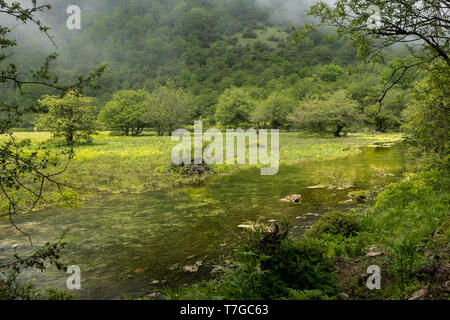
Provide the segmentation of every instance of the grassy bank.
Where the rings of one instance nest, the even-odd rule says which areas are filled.
[[[166,296],[170,299],[442,299],[450,299],[449,277],[450,273],[450,176],[447,170],[434,170],[406,175],[402,181],[390,185],[373,199],[370,206],[350,212],[336,212],[325,215],[310,229],[302,239],[291,239],[286,236],[289,227],[256,225],[244,244],[236,250],[234,265],[215,280],[177,291],[167,291]],[[379,266],[381,273],[380,289],[368,290],[368,266]]]
[[[65,172],[58,179],[72,188],[65,188],[62,193],[48,185],[45,200],[41,204],[40,208],[63,204],[69,201],[73,206],[80,199],[85,199],[101,193],[137,193],[198,183],[210,177],[211,173],[200,175],[186,175],[168,170],[172,148],[177,144],[171,141],[171,137],[159,137],[152,133],[147,133],[143,136],[133,137],[115,136],[106,131],[95,136],[92,144],[80,145],[75,146],[75,156]],[[283,132],[280,136],[280,165],[294,165],[306,160],[328,160],[348,156],[359,152],[365,147],[370,145],[396,142],[402,139],[402,135],[396,134],[371,135],[367,134],[352,134],[344,138],[337,138],[294,132]],[[15,136],[18,142],[26,143],[30,149],[37,147],[43,147],[53,152],[57,153],[64,150],[52,142],[50,133],[42,132],[16,132]],[[214,165],[214,174],[226,174],[238,170],[238,166]],[[53,168],[54,172],[61,168]]]

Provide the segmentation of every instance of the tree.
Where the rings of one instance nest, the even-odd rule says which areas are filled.
[[[388,129],[399,129],[401,122],[400,123],[401,114],[406,105],[406,101],[407,91],[404,91],[399,88],[397,88],[390,91],[389,94],[385,97],[383,106],[380,110],[379,104],[374,104],[366,105],[363,110],[364,116],[364,122],[372,126],[378,132],[384,133]]]
[[[450,153],[450,83],[450,67],[445,64],[434,66],[437,71],[429,73],[428,77],[418,83],[415,87],[411,99],[403,113],[403,118],[405,122],[404,128],[412,137],[415,141],[427,151],[438,155],[447,160]]]
[[[57,166],[57,157],[47,150],[35,149],[29,146],[25,152],[22,146],[18,144],[11,129],[15,124],[20,122],[22,116],[31,111],[31,106],[24,106],[12,101],[7,100],[5,96],[0,95],[0,133],[4,138],[0,144],[0,184],[1,200],[6,201],[5,212],[1,212],[0,216],[7,216],[15,228],[29,237],[30,243],[32,243],[30,236],[14,223],[14,216],[20,212],[31,212],[42,199],[45,184],[56,185],[60,191],[65,185],[57,180],[58,175],[65,169],[50,171],[51,164]],[[0,0],[0,84],[10,88],[17,88],[21,94],[25,86],[40,86],[61,94],[72,90],[81,94],[84,88],[98,88],[99,84],[96,80],[101,76],[106,66],[101,66],[95,69],[87,76],[81,75],[76,77],[76,81],[69,83],[63,83],[51,71],[51,62],[56,59],[56,54],[49,55],[36,70],[28,70],[21,65],[16,64],[13,59],[17,56],[13,50],[18,44],[11,34],[12,28],[2,23],[8,18],[15,19],[18,24],[25,24],[42,32],[53,43],[49,30],[38,18],[39,13],[51,8],[48,4],[38,4],[36,0],[30,0],[27,5],[17,1],[12,2]],[[23,197],[31,200],[31,206],[18,206]],[[69,161],[74,151],[69,149]]]
[[[216,41],[220,38],[220,34],[217,30],[216,25],[217,21],[214,20],[211,13],[207,10],[203,8],[192,8],[189,12],[185,13],[181,18],[180,24],[175,33],[183,35],[187,39],[193,42],[198,41],[203,47],[207,47],[208,43]]]
[[[311,7],[310,14],[320,18],[321,23],[335,27],[338,38],[349,39],[355,47],[358,47],[359,56],[369,61],[382,60],[384,49],[399,44],[407,44],[414,57],[413,61],[404,61],[393,69],[389,78],[384,84],[377,101],[381,113],[383,102],[388,92],[403,80],[408,71],[412,69],[422,69],[432,73],[436,73],[433,84],[429,87],[423,82],[418,88],[431,90],[430,96],[417,94],[405,113],[406,127],[419,143],[423,143],[425,148],[441,154],[442,148],[447,145],[442,138],[448,138],[440,129],[448,130],[448,118],[443,111],[448,113],[448,102],[443,99],[449,92],[443,89],[443,83],[450,83],[448,68],[450,68],[450,22],[448,15],[450,8],[450,2],[445,0],[394,0],[390,1],[374,0],[338,0],[330,4],[321,1]],[[296,33],[294,41],[300,41],[316,26],[306,25],[301,31]],[[437,114],[443,114],[437,121]],[[425,125],[429,119],[430,125]]]
[[[358,55],[367,61],[383,60],[383,49],[399,44],[411,45],[411,50],[415,55],[415,61],[401,64],[391,73],[391,77],[386,82],[380,94],[378,101],[381,105],[386,95],[403,77],[409,69],[428,65],[433,61],[440,60],[450,66],[449,50],[450,46],[450,21],[447,16],[450,9],[450,1],[432,0],[417,1],[413,0],[395,0],[391,1],[377,0],[338,0],[330,4],[322,1],[312,6],[309,13],[314,16],[320,18],[321,23],[334,27],[338,38],[342,38],[350,40],[354,47],[358,47]],[[294,42],[300,42],[309,32],[318,27],[313,25],[306,25],[299,31],[295,30]]]
[[[353,100],[347,97],[346,92],[342,90],[335,92],[330,96],[322,100],[316,97],[314,98],[309,98],[301,102],[300,106],[291,114],[290,119],[296,127],[308,127],[323,131],[331,127],[335,137],[339,137],[343,129],[352,125],[357,124],[360,120],[360,116],[358,112],[357,103]]]
[[[320,75],[321,80],[325,81],[326,82],[335,82],[339,76],[343,73],[343,69],[340,66],[332,64],[330,64],[323,66],[320,70],[319,77]]]
[[[253,110],[255,106],[255,102],[251,98],[249,94],[242,88],[232,87],[233,88],[226,89],[219,98],[218,102],[216,106],[216,112],[215,117],[218,122],[223,125],[238,126],[242,123],[247,123],[250,119],[250,114]]]
[[[193,111],[193,96],[185,90],[181,88],[176,88],[174,82],[168,81],[166,85],[160,87],[153,92],[151,94],[145,103],[145,110],[144,117],[157,131],[158,135],[162,136],[166,133],[170,133],[173,131],[186,124],[187,120],[190,119]]]
[[[336,28],[337,36],[350,39],[355,46],[359,47],[359,54],[363,57],[372,59],[380,56],[384,48],[400,43],[412,43],[420,46],[419,51],[427,61],[429,57],[439,57],[450,65],[449,50],[449,33],[450,21],[448,17],[450,6],[449,1],[433,0],[425,0],[419,2],[415,0],[395,0],[391,1],[375,0],[338,0],[330,4],[321,1],[310,8],[310,14],[320,18],[321,22]],[[312,26],[308,25],[304,31],[310,30]],[[380,11],[377,14],[377,7]]]
[[[39,116],[36,125],[41,128],[48,129],[53,132],[55,137],[63,137],[67,145],[71,145],[75,142],[83,140],[88,142],[92,141],[91,135],[95,133],[96,127],[95,106],[91,97],[84,97],[75,93],[74,90],[66,93],[64,97],[46,95],[38,101],[39,105],[47,110],[47,112]]]
[[[252,112],[251,116],[251,120],[257,123],[259,129],[260,125],[260,122],[270,123],[270,126],[274,128],[279,128],[287,123],[287,119],[288,115],[292,112],[296,104],[294,100],[279,93],[274,93],[265,100],[258,104],[257,103],[256,109]]]
[[[145,108],[145,101],[148,99],[149,93],[141,88],[140,90],[122,90],[115,93],[111,101],[103,108],[99,114],[99,120],[110,128],[120,128],[120,129],[124,135],[130,135],[134,136],[139,135],[148,124],[148,121],[144,118]]]
[[[0,144],[0,199],[2,203],[1,217],[7,217],[14,228],[18,231],[27,236],[32,247],[33,243],[31,236],[14,222],[16,214],[31,212],[42,200],[48,185],[55,186],[65,200],[63,190],[67,185],[58,180],[58,176],[63,173],[69,162],[63,168],[52,169],[60,163],[59,157],[64,156],[64,152],[57,155],[50,151],[29,146],[25,150],[22,144],[18,143],[12,129],[13,125],[20,122],[22,116],[32,111],[32,106],[26,105],[21,105],[15,101],[10,101],[4,95],[0,95],[0,134],[3,138]],[[101,76],[106,66],[102,66],[92,71],[87,77],[80,74],[75,82],[62,84],[57,77],[51,73],[51,62],[56,59],[56,54],[52,54],[45,59],[40,68],[33,70],[26,70],[23,66],[13,62],[17,55],[13,49],[18,45],[17,41],[11,37],[12,28],[2,23],[10,18],[15,20],[16,24],[26,24],[37,29],[48,36],[49,40],[53,42],[49,29],[39,20],[38,15],[51,7],[47,4],[39,5],[36,0],[31,0],[24,4],[20,1],[10,1],[0,0],[0,83],[3,87],[18,89],[20,94],[23,94],[23,88],[28,85],[39,86],[52,90],[62,96],[67,92],[73,90],[80,95],[85,87],[98,88],[99,84],[95,80]],[[62,266],[59,260],[59,251],[65,246],[61,241],[53,244],[48,243],[27,257],[14,253],[13,262],[3,261],[0,265],[0,296],[9,299],[22,298],[24,293],[30,292],[30,285],[23,286],[16,281],[17,276],[23,269],[36,268],[42,271],[50,264],[56,265],[59,270]],[[70,148],[68,152],[68,162],[72,158],[74,149]],[[5,291],[13,295],[4,295]],[[24,197],[30,204],[23,201]]]

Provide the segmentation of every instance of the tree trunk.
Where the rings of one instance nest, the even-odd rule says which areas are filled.
[[[344,127],[345,126],[339,125],[338,125],[334,134],[335,137],[340,137],[340,134],[342,130]]]
[[[73,142],[73,132],[68,132],[66,136],[66,143],[67,145],[71,145]]]
[[[385,133],[385,132],[387,128],[387,125],[386,127],[384,121],[380,121],[377,125],[376,130],[378,132]]]

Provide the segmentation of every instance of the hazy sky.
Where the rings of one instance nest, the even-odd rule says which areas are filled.
[[[290,24],[295,23],[301,23],[305,22],[306,12],[312,4],[319,2],[319,0],[256,0],[259,6],[266,8],[270,8],[272,14],[272,18],[275,22],[280,23],[286,23]],[[323,2],[333,2],[333,0],[326,0]]]

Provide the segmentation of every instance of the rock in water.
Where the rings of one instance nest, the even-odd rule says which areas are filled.
[[[281,200],[281,201],[286,202],[298,203],[301,202],[302,198],[300,194],[294,194],[296,195],[291,195],[286,197],[282,199]]]
[[[193,265],[189,265],[184,267],[183,269],[185,272],[189,272],[193,273],[198,271],[199,267],[203,264],[203,261],[198,261]]]

